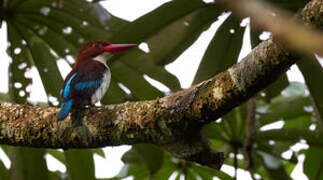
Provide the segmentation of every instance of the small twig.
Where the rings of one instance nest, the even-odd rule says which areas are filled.
[[[255,100],[252,98],[248,101],[247,106],[247,116],[246,139],[244,143],[244,149],[247,160],[247,169],[252,168],[253,164],[253,146],[254,140],[253,138],[256,132],[256,117],[255,119],[256,107]]]
[[[234,147],[234,170],[235,168],[234,180],[237,180],[237,175],[238,165],[238,161],[237,157],[238,149],[237,147]]]
[[[59,8],[63,8],[64,0],[56,0],[57,6]]]
[[[321,160],[320,166],[317,171],[315,176],[315,180],[319,180],[321,176],[323,168],[323,163]]]

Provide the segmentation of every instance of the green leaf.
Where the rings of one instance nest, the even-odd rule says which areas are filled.
[[[95,148],[97,149],[92,149],[93,153],[94,153],[102,157],[103,158],[105,158],[105,154],[102,148]]]
[[[54,172],[49,172],[49,174],[50,180],[60,180],[67,179],[65,177],[66,175],[65,174],[60,172],[61,171],[56,171]]]
[[[308,130],[311,124],[313,123],[311,119],[313,117],[309,115],[307,116],[301,116],[286,120],[284,124],[283,128],[293,128],[304,129]]]
[[[27,48],[29,49],[31,57],[33,62],[37,68],[44,86],[48,97],[50,96],[59,97],[60,86],[57,84],[62,84],[63,82],[59,71],[56,63],[56,59],[50,52],[48,46],[41,38],[37,36],[32,32],[20,24],[16,24],[15,26],[18,30],[19,32],[26,41],[27,43]]]
[[[296,143],[300,141],[298,140],[305,139],[308,144],[312,146],[322,146],[323,148],[322,136],[320,136],[315,132],[309,130],[305,130],[292,128],[283,128],[281,129],[277,129],[265,131],[259,131],[255,136],[255,141],[259,142],[270,141],[268,140],[281,141],[285,141],[293,143]]]
[[[323,148],[311,147],[307,150],[303,168],[304,168],[304,172],[307,176],[309,179],[318,180],[323,180],[323,158],[322,154]]]
[[[151,175],[149,171],[145,165],[143,163],[139,162],[136,164],[127,164],[123,166],[123,167],[117,176],[117,178],[124,178],[130,176],[131,176],[135,179],[133,180],[149,180],[151,177]]]
[[[319,120],[323,123],[323,92],[322,94],[323,86],[323,82],[322,84],[323,76],[323,69],[321,65],[315,57],[311,57],[305,57],[300,60],[296,63],[303,75],[307,86],[310,93],[311,99],[313,102],[315,111],[317,114]]]
[[[44,179],[48,179],[49,177],[45,159],[44,160],[45,149],[29,148],[16,147],[10,149],[10,158],[12,165],[11,163],[10,174],[10,178],[11,180],[22,179],[27,180]]]
[[[12,146],[6,145],[1,145],[1,148],[5,153],[9,158],[11,148],[14,148]]]
[[[288,97],[297,96],[305,96],[306,87],[305,84],[298,82],[291,82],[289,86],[284,90],[284,96]]]
[[[184,175],[185,179],[186,180],[196,180],[197,178],[197,176],[194,171],[191,170],[193,169],[188,169],[185,173]]]
[[[286,179],[286,180],[290,179],[286,172],[282,163],[279,159],[274,156],[270,154],[265,152],[257,151],[258,155],[263,158],[263,165],[269,176],[273,179],[282,179],[280,180]]]
[[[47,152],[48,153],[61,162],[61,163],[66,164],[64,153],[64,152],[59,151],[55,149],[48,149],[46,150]]]
[[[22,37],[17,28],[12,25],[11,23],[7,23],[8,33],[8,40],[9,40],[11,44],[9,48],[9,54],[12,58],[12,62],[9,66],[9,92],[11,101],[18,103],[26,103],[27,101],[27,97],[29,96],[29,92],[26,91],[27,86],[31,84],[31,78],[29,78],[25,77],[25,73],[31,68],[31,63],[30,52],[28,48],[24,45],[22,43],[23,38]],[[16,87],[16,83],[22,87],[18,88]],[[24,94],[20,95],[20,92]],[[20,96],[23,95],[25,96]]]
[[[133,36],[136,37],[147,37],[159,31],[159,27],[167,27],[167,25],[183,15],[197,8],[205,5],[201,0],[192,1],[192,3],[185,9],[182,5],[180,9],[185,11],[183,12],[177,10],[184,1],[171,3],[170,8],[172,7],[178,11],[174,16],[165,18],[168,21],[155,21],[157,25],[150,28],[145,27],[146,31],[138,31],[137,23],[143,23],[147,25],[153,25],[144,21],[151,21],[151,17],[165,17],[163,12],[166,10],[150,13],[151,15],[132,23],[132,26],[124,26],[130,24],[109,14],[104,8],[97,3],[90,3],[76,0],[64,1],[63,7],[57,7],[56,0],[41,1],[31,0],[27,2],[14,1],[10,4],[10,11],[15,14],[14,19],[9,19],[10,22],[14,23],[20,28],[22,33],[28,33],[23,36],[31,36],[30,39],[37,39],[42,41],[43,49],[51,48],[59,57],[64,58],[68,55],[76,56],[77,49],[86,41],[100,39],[113,41],[114,38],[118,39],[118,44],[125,37],[124,32],[130,29],[136,29],[135,33],[140,32],[142,36]],[[102,101],[104,104],[113,103],[119,103],[128,99],[132,95],[128,95],[119,87],[118,83],[125,85],[132,93],[133,99],[151,99],[165,95],[146,81],[143,76],[146,74],[154,79],[160,81],[171,89],[176,90],[180,89],[180,85],[178,79],[173,75],[168,72],[161,66],[156,65],[152,62],[151,58],[147,58],[151,61],[141,61],[138,63],[139,56],[135,56],[136,58],[128,63],[120,60],[116,67],[112,66],[112,80],[110,89]],[[53,96],[57,97],[43,78],[42,70],[39,64],[35,63],[40,73],[47,93]],[[113,75],[117,70],[121,66],[130,71],[121,75]],[[47,60],[49,65],[56,56],[48,55]],[[131,81],[143,85],[140,91]],[[31,48],[30,50],[33,56],[38,50]],[[49,72],[53,78],[60,77],[50,72]],[[56,87],[60,89],[59,81],[51,81],[57,82]],[[49,51],[42,50],[43,54],[49,54]],[[128,44],[133,39],[126,39]],[[145,53],[138,51],[140,55],[145,55]],[[68,27],[70,32],[64,32]],[[39,57],[33,57],[33,60],[38,59]],[[56,69],[55,65],[50,69]],[[88,16],[83,16],[85,12]]]
[[[2,22],[4,17],[3,16],[2,12],[4,12],[4,6],[5,2],[2,0],[0,2],[0,29],[2,26]]]
[[[257,146],[254,151],[255,151],[257,154],[259,150],[260,153],[264,153],[263,152],[271,155],[278,159],[282,161],[282,163],[285,162],[291,163],[296,165],[298,162],[298,161],[294,152],[293,153],[291,158],[290,159],[281,157],[281,154],[289,150],[290,150],[290,146],[296,143],[284,143],[277,141],[273,141],[276,143],[271,144],[267,142],[270,140],[265,139],[261,141],[257,141]]]
[[[133,164],[138,163],[138,161],[139,161],[145,165],[149,170],[150,174],[152,175],[158,171],[161,167],[163,163],[163,151],[159,148],[153,145],[149,144],[137,144],[132,146],[132,149],[125,153],[122,159],[124,163],[128,163]]]
[[[55,5],[56,0],[43,1],[31,0],[24,2],[16,1],[16,3],[12,1],[10,6],[12,14],[15,14],[15,18],[8,19],[8,22],[16,24],[23,29],[24,35],[30,36],[30,39],[36,39],[42,41],[43,48],[39,47],[37,49],[33,48],[33,52],[41,51],[43,56],[47,54],[48,58],[33,57],[38,61],[44,60],[47,63],[35,63],[39,71],[47,93],[49,93],[53,96],[55,96],[54,91],[58,95],[62,80],[51,81],[56,78],[60,78],[60,74],[57,73],[56,62],[57,57],[50,54],[48,48],[51,48],[56,54],[62,58],[66,58],[65,56],[70,54],[76,56],[77,49],[81,46],[83,42],[104,37],[104,39],[111,37],[113,32],[122,27],[126,22],[112,16],[108,13],[98,4],[91,4],[85,1],[73,0],[64,2],[64,6],[60,8]],[[110,103],[119,103],[125,101],[126,94],[113,82],[110,88],[109,99],[104,101]],[[39,65],[50,65],[50,69],[46,68],[46,69],[55,71],[54,73],[47,71],[52,76],[44,75],[43,71]],[[71,26],[72,30],[70,34],[62,33],[63,29]],[[48,8],[49,11],[47,15],[41,14],[42,8]],[[50,83],[57,88],[54,90],[46,81],[47,78]],[[23,38],[17,40],[20,44]],[[111,28],[107,32],[105,28]],[[83,16],[85,12],[88,16]],[[14,77],[17,73],[13,73]]]
[[[207,49],[205,54],[200,64],[193,82],[193,84],[197,83],[203,80],[208,79],[217,74],[225,70],[232,65],[237,62],[238,58],[242,45],[242,41],[245,28],[240,26],[240,20],[235,19],[234,15],[230,15],[225,21],[219,28],[215,34]],[[235,33],[230,33],[233,29]]]
[[[147,39],[155,33],[160,31],[162,28],[166,27],[173,22],[181,18],[199,8],[200,8],[206,5],[200,0],[191,0],[189,4],[184,0],[176,0],[166,3],[165,3],[155,10],[139,18],[130,24],[121,29],[111,40],[114,44],[115,42],[122,43],[130,43],[128,42],[138,43],[142,42]],[[167,14],[167,16],[164,15]]]
[[[162,92],[154,87],[145,80],[143,79],[143,75],[141,74],[137,71],[130,67],[129,67],[125,64],[118,61],[112,64],[111,69],[112,74],[112,78],[118,80],[116,81],[120,82],[126,86],[130,89],[131,89],[133,95],[141,100],[144,100],[153,99],[157,97],[162,97],[164,96]]]
[[[162,29],[157,33],[149,39],[146,40],[151,50],[149,57],[158,65],[165,65],[176,60],[177,57],[183,53],[183,51],[193,44],[201,34],[203,32],[208,29],[211,24],[216,21],[218,17],[225,9],[219,4],[208,4],[197,9],[175,21],[170,24],[166,27]],[[184,6],[187,4],[185,1]]]
[[[160,180],[169,179],[170,176],[177,170],[178,170],[177,164],[173,161],[171,155],[166,152],[163,154],[165,154],[162,167],[155,173],[153,177],[154,177],[155,180]]]
[[[212,169],[207,167],[203,167],[198,165],[194,165],[192,168],[197,174],[199,176],[204,180],[213,179],[214,176],[217,177],[222,180],[233,180],[233,178],[229,175],[222,171]]]
[[[281,94],[282,91],[287,87],[288,87],[289,83],[286,72],[280,76],[279,77],[276,81],[267,87],[263,90],[264,94],[263,98],[268,102],[273,98]]]
[[[0,93],[0,102],[5,101],[10,101],[10,96],[9,95],[4,93]]]
[[[204,126],[202,130],[203,130],[203,133],[206,137],[218,140],[227,141],[229,141],[224,134],[224,131],[219,124],[215,123],[210,123],[205,126]],[[223,123],[225,122],[220,122]]]
[[[143,21],[147,21],[146,26],[148,25],[147,29],[136,36],[143,37],[142,41],[148,44],[150,50],[149,53],[145,53],[139,50],[134,50],[121,57],[113,61],[120,61],[124,62],[129,66],[133,68],[137,68],[142,74],[146,74],[150,77],[164,84],[173,91],[180,90],[180,85],[178,79],[173,75],[169,73],[164,69],[163,65],[170,63],[174,60],[199,37],[199,36],[211,23],[215,21],[219,14],[223,11],[221,7],[216,5],[202,5],[198,3],[199,8],[191,12],[183,11],[189,14],[181,14],[184,16],[177,16],[177,13],[172,13],[173,8],[167,13],[174,16],[172,20],[166,18],[166,22],[170,22],[156,31],[149,35],[144,33],[156,27],[152,27],[153,23],[149,23],[152,17],[155,17],[156,15],[166,17],[160,13],[164,12],[164,6],[163,6],[128,25],[130,30],[134,28],[132,27],[142,28],[137,26]],[[182,5],[181,9],[185,7],[186,9],[186,1],[178,0],[165,5],[170,7]],[[178,8],[173,10],[178,12]],[[135,33],[139,32],[137,29]],[[123,33],[121,32],[117,37]]]
[[[94,168],[93,152],[90,150],[69,150],[64,152],[67,169],[67,172],[69,179],[86,180],[90,180],[95,179]]]
[[[113,79],[112,78],[110,84],[109,88],[107,92],[101,101],[102,101],[103,104],[115,104],[124,102],[129,99],[126,97],[131,95],[127,95],[118,85],[117,82]],[[112,74],[114,74],[113,72]]]
[[[0,179],[5,180],[9,179],[9,172],[4,165],[4,164],[1,160],[0,162]]]
[[[280,97],[273,99],[273,101],[270,105],[266,113],[263,113],[259,114],[258,122],[259,122],[261,127],[262,126],[283,119],[285,120],[295,118],[301,116],[310,116],[311,114],[312,113],[306,111],[304,107],[312,105],[311,104],[310,100],[308,97],[298,96],[291,96],[289,97]],[[258,112],[262,112],[261,108],[256,109]]]

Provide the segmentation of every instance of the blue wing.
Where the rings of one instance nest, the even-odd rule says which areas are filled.
[[[73,104],[73,100],[71,99],[66,101],[65,99],[67,99],[70,93],[71,86],[71,82],[73,79],[77,74],[78,73],[73,73],[75,74],[72,74],[66,83],[64,87],[61,91],[60,93],[63,98],[63,100],[59,114],[57,120],[60,121],[65,119],[70,111],[71,108]]]
[[[96,89],[101,85],[102,81],[103,80],[90,80],[92,81],[79,82],[75,84],[74,88],[77,90],[81,91],[86,89],[87,88],[94,88]]]
[[[73,102],[72,98],[71,100],[69,100],[65,102],[62,103],[60,112],[59,113],[57,120],[59,121],[64,120],[67,116],[72,106]]]
[[[77,74],[78,73],[76,73],[72,74],[72,75],[68,80],[65,85],[63,92],[64,93],[63,96],[64,99],[68,98],[70,94],[71,84],[71,82],[73,79]]]

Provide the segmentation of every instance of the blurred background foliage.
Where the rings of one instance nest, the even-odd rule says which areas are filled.
[[[165,65],[171,63],[198,39],[200,35],[226,11],[225,7],[215,3],[206,3],[200,0],[173,0],[131,22],[120,19],[112,15],[103,8],[98,1],[72,0],[0,0],[0,22],[5,21],[7,25],[8,41],[8,53],[12,59],[9,68],[9,93],[0,95],[1,100],[26,103],[30,92],[28,88],[33,79],[24,76],[29,69],[36,66],[48,97],[48,105],[57,106],[60,88],[63,80],[56,62],[62,58],[72,67],[71,57],[75,57],[79,47],[86,41],[100,39],[116,43],[147,43],[150,52],[144,52],[138,48],[117,56],[110,62],[112,77],[110,88],[101,104],[121,103],[127,101],[153,99],[180,90],[181,86],[177,77],[165,70]],[[213,148],[225,152],[227,158],[224,164],[249,171],[253,179],[288,179],[296,165],[300,156],[305,157],[303,171],[309,179],[323,180],[323,159],[321,155],[323,151],[322,131],[323,103],[323,71],[319,61],[314,57],[303,57],[297,64],[305,80],[305,84],[288,81],[285,73],[274,83],[265,89],[248,102],[236,108],[221,118],[205,127],[203,131],[211,142]],[[61,151],[50,149],[41,149],[1,146],[6,155],[10,158],[11,166],[8,170],[0,160],[0,179],[24,180],[45,179],[58,180],[62,179],[85,180],[95,179],[93,153],[105,158],[102,149]],[[185,179],[234,179],[234,176],[189,162],[174,158],[168,153],[152,145],[140,144],[134,146],[121,157],[124,165],[119,174],[112,179],[123,179],[129,177],[140,180],[147,179]],[[193,84],[203,81],[225,70],[236,63],[242,46],[246,26],[242,26],[241,20],[230,14],[216,32],[203,57],[194,79]],[[304,7],[308,0],[265,0],[278,7],[294,13]],[[48,170],[44,156],[47,152],[68,167],[65,173],[59,171],[53,172]],[[260,43],[259,35],[263,32],[253,29],[251,20],[250,40],[253,47]],[[145,75],[167,86],[171,92],[163,92],[148,82]],[[255,119],[255,128],[247,126],[249,119]],[[307,147],[300,150],[293,148],[297,144],[303,144]],[[246,140],[252,150],[245,151]],[[252,139],[247,138],[246,132],[252,132]],[[274,124],[279,128],[267,128]]]

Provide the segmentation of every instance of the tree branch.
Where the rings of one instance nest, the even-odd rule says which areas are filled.
[[[201,134],[200,129],[206,124],[212,122],[243,102],[274,81],[294,63],[300,58],[295,54],[288,52],[270,38],[258,46],[241,62],[233,66],[226,71],[208,80],[184,90],[162,98],[148,101],[132,102],[80,110],[74,110],[70,116],[64,121],[57,123],[56,119],[59,109],[52,107],[44,108],[15,104],[6,102],[0,103],[0,144],[49,148],[92,148],[124,144],[147,143],[155,144],[167,150],[177,157],[197,162],[204,165],[219,169],[224,162],[224,154],[211,149],[208,142]],[[310,15],[315,16],[320,15],[319,10],[323,8],[321,4],[311,4],[303,9],[306,11],[319,11]],[[311,23],[318,23],[323,20],[321,16]]]

